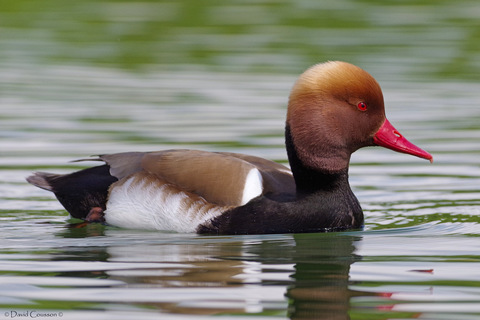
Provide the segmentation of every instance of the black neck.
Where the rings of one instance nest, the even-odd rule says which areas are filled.
[[[285,132],[286,146],[290,166],[296,183],[297,192],[301,194],[310,194],[319,191],[329,191],[338,188],[346,182],[348,186],[348,167],[345,168],[339,171],[332,172],[324,170],[310,168],[304,165],[299,157],[294,145],[289,126],[287,124]]]

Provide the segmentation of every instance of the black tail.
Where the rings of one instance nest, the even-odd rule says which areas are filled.
[[[84,219],[92,207],[100,207],[105,211],[109,186],[118,179],[110,175],[109,169],[109,165],[103,165],[86,169],[69,174],[64,175],[38,172],[27,178],[28,182],[40,188],[53,192],[59,201],[70,214],[74,218]]]

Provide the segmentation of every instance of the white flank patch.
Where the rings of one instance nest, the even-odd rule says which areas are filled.
[[[136,179],[135,176],[131,176],[121,185],[115,186],[111,189],[105,215],[106,222],[111,225],[126,228],[156,230],[173,231],[184,233],[195,232],[197,227],[201,224],[221,214],[226,208],[218,206],[212,207],[203,198],[199,197],[193,205],[184,205],[192,200],[185,201],[189,196],[187,193],[174,189],[168,184],[157,183],[142,179]]]
[[[263,180],[261,174],[258,169],[255,168],[250,170],[246,177],[244,185],[242,200],[242,205],[247,203],[254,198],[262,194],[263,190]]]
[[[279,169],[278,171],[288,174],[293,176],[292,171],[288,168],[284,168],[286,169]]]

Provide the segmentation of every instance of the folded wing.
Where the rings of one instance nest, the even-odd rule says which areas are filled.
[[[295,185],[290,170],[283,165],[257,157],[233,153],[217,153],[189,150],[168,150],[155,152],[142,153],[134,152],[105,155],[99,157],[110,166],[110,173],[120,180],[128,176],[141,172],[147,172],[170,184],[174,185],[179,189],[199,195],[209,202],[221,206],[241,206],[257,196],[269,193],[295,193]]]

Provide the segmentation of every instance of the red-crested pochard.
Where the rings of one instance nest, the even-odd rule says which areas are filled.
[[[430,160],[432,156],[405,139],[386,119],[381,88],[372,76],[360,68],[348,63],[335,61],[315,65],[303,73],[294,85],[289,98],[285,134],[287,152],[291,170],[280,164],[253,156],[233,153],[186,150],[169,150],[153,152],[132,152],[102,155],[95,159],[106,164],[63,175],[38,172],[26,179],[31,184],[53,192],[72,217],[99,222],[119,227],[219,234],[245,234],[315,232],[361,228],[364,220],[362,210],[348,183],[348,170],[351,153],[362,147],[377,145]]]

